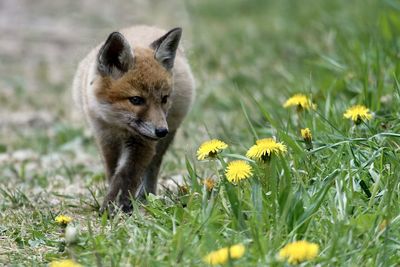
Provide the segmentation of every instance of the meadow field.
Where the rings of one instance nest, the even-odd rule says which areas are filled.
[[[291,266],[400,266],[400,0],[362,0],[348,1],[292,0],[166,1],[55,1],[3,0],[0,6],[0,266],[62,266],[60,260],[70,260],[63,266]],[[155,24],[167,28],[182,25],[185,49],[196,80],[197,95],[192,109],[165,158],[161,169],[159,195],[149,195],[145,204],[134,203],[133,215],[118,213],[113,217],[99,216],[98,209],[106,193],[107,185],[99,155],[90,132],[69,99],[73,74],[80,59],[114,30],[137,23]],[[227,144],[214,153],[207,153],[204,160],[198,160],[198,149],[205,141],[217,139]],[[251,148],[267,151],[266,138],[273,146],[267,154],[250,154]],[[367,109],[350,112],[353,118],[343,116],[354,105],[362,105]],[[301,101],[290,106],[287,100],[301,93]],[[55,221],[61,214],[73,219],[65,224]],[[238,161],[242,164],[234,170],[231,164]]]

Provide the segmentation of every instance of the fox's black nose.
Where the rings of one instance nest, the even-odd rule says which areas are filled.
[[[160,138],[165,137],[168,133],[168,129],[166,128],[156,128],[155,131],[155,135]]]

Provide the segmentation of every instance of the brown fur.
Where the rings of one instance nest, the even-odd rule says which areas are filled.
[[[146,48],[137,48],[135,51],[135,68],[131,70],[120,79],[113,81],[111,77],[102,77],[99,86],[96,91],[96,96],[102,100],[112,102],[124,100],[132,96],[137,95],[151,96],[151,94],[158,93],[169,94],[172,86],[172,75],[154,59],[154,51]]]
[[[131,208],[130,197],[144,198],[145,193],[156,193],[157,176],[163,156],[174,136],[178,127],[188,111],[193,97],[194,85],[192,76],[188,65],[181,49],[178,49],[173,69],[169,70],[156,59],[155,50],[151,48],[150,43],[166,33],[162,30],[145,26],[139,26],[120,31],[133,49],[134,60],[133,66],[127,70],[119,77],[98,73],[96,57],[101,53],[100,46],[93,50],[81,63],[75,76],[74,83],[74,99],[85,115],[92,129],[104,163],[106,175],[110,183],[109,191],[103,203],[102,209],[110,208],[113,202],[127,212]],[[154,138],[153,128],[157,129],[162,128],[169,129],[168,135],[162,139]],[[139,96],[145,98],[145,105],[133,105],[129,99],[135,96]],[[161,101],[165,96],[169,96],[166,104]]]

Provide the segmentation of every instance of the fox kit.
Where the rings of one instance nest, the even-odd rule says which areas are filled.
[[[178,128],[188,111],[191,104],[194,92],[194,83],[190,68],[182,50],[179,46],[182,28],[175,28],[167,32],[157,28],[145,26],[136,26],[116,32],[111,33],[106,41],[90,52],[80,63],[73,82],[73,93],[75,101],[86,118],[92,130],[103,160],[106,176],[109,182],[109,188],[101,209],[103,211],[116,205],[126,212],[131,210],[131,198],[143,198],[146,193],[156,193],[157,177],[162,159]]]

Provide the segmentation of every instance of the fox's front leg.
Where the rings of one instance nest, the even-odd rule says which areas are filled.
[[[105,168],[105,173],[107,180],[107,181],[111,182],[114,175],[118,166],[119,156],[121,153],[121,145],[120,143],[113,140],[102,140],[98,142],[101,153],[103,164]]]
[[[125,212],[130,212],[132,208],[131,202],[131,198],[134,198],[142,181],[141,178],[154,155],[155,151],[155,144],[139,140],[132,139],[125,142],[122,147],[120,156],[118,161],[118,165],[111,180],[108,192],[102,206],[101,212],[102,212],[109,208],[111,212],[114,204],[119,207]]]
[[[158,175],[163,158],[164,155],[174,138],[176,131],[172,131],[164,138],[158,141],[156,148],[156,153],[153,158],[151,162],[146,170],[143,183],[140,191],[138,195],[138,199],[145,199],[146,194],[153,193],[151,194],[156,194],[157,189],[157,185]]]

